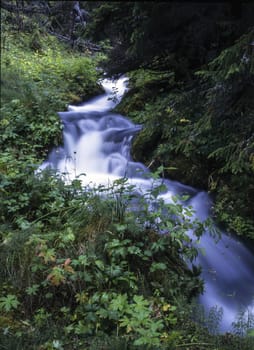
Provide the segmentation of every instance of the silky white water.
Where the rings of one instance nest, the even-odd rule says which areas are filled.
[[[145,176],[149,171],[142,163],[134,162],[130,155],[131,142],[135,134],[141,130],[141,126],[134,124],[125,117],[111,112],[127,89],[127,79],[123,77],[115,81],[106,78],[101,83],[104,88],[105,93],[79,106],[69,106],[69,111],[58,113],[64,126],[64,146],[52,150],[48,158],[41,166],[39,171],[49,167],[58,171],[62,174],[67,183],[78,177],[84,185],[96,186],[102,184],[107,186],[117,179],[123,177],[128,178],[128,182],[136,186],[138,192],[142,195],[154,185],[153,181]],[[254,312],[253,300],[254,296],[254,257],[252,252],[241,242],[229,234],[222,232],[221,238],[218,243],[207,230],[201,238],[197,246],[200,251],[196,263],[202,265],[202,276],[205,281],[205,292],[199,299],[206,309],[217,306],[223,308],[223,317],[220,328],[221,332],[230,331],[233,322],[241,309]],[[186,193],[191,197],[188,203],[195,209],[195,216],[202,221],[206,220],[209,216],[212,203],[207,193],[195,189],[175,181],[165,180],[167,191],[160,196],[166,202],[171,202],[172,196],[178,194]]]

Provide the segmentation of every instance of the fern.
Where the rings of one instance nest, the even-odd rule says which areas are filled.
[[[220,169],[221,174],[222,173],[230,171],[233,174],[237,174],[250,170],[249,158],[248,151],[248,147],[243,148],[244,144],[244,141],[237,143],[230,142],[229,145],[217,148],[216,150],[212,152],[208,155],[208,159],[214,158],[217,160],[222,161],[226,164]]]

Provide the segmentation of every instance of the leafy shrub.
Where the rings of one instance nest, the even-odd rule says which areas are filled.
[[[140,197],[140,212],[128,210],[132,196],[124,182],[117,182],[111,189],[99,187],[100,194],[107,190],[107,199],[101,199],[96,189],[83,192],[77,179],[72,185],[66,186],[56,176],[50,177],[45,173],[42,177],[34,179],[27,205],[37,191],[37,207],[32,209],[33,217],[30,216],[31,209],[27,208],[23,214],[23,220],[16,229],[2,226],[1,263],[1,274],[3,281],[1,305],[6,317],[11,317],[13,308],[17,309],[16,316],[21,323],[24,316],[28,320],[24,330],[17,325],[18,330],[10,326],[10,331],[20,335],[29,349],[34,341],[39,344],[55,340],[46,333],[39,340],[37,331],[49,327],[52,321],[59,340],[62,344],[74,344],[79,338],[79,343],[85,345],[90,337],[99,337],[103,334],[121,337],[131,344],[137,345],[158,346],[163,343],[162,332],[169,332],[177,322],[176,308],[174,304],[180,294],[190,299],[203,287],[197,278],[198,272],[189,270],[184,259],[191,260],[196,254],[189,244],[189,239],[186,232],[192,226],[200,229],[198,224],[187,220],[183,221],[183,208],[179,205],[168,205],[163,211],[167,210],[167,220],[158,224],[158,218],[163,214],[160,205],[156,212],[150,212],[149,205]],[[156,231],[160,228],[171,232],[159,235]],[[151,199],[155,199],[159,190],[149,195]],[[17,215],[22,208],[17,207],[15,214],[20,220],[21,214]],[[65,331],[61,336],[60,328]],[[2,264],[7,258],[7,264]],[[175,220],[179,214],[179,221]],[[47,317],[51,318],[50,324]],[[10,293],[15,290],[15,294]]]

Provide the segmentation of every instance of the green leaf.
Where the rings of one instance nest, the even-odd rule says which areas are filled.
[[[13,309],[17,309],[17,308],[20,303],[15,295],[9,294],[5,297],[1,297],[0,300],[0,309],[7,312],[11,311]]]
[[[36,284],[32,285],[32,286],[27,288],[26,291],[27,294],[30,295],[36,295],[39,289],[40,285]]]
[[[153,262],[150,268],[150,272],[154,272],[160,270],[164,271],[164,270],[168,269],[167,268],[166,264],[162,263],[159,263]]]

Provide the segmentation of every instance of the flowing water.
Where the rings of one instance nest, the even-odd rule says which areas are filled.
[[[101,83],[106,93],[79,106],[69,106],[69,111],[58,113],[64,126],[64,145],[52,150],[48,158],[41,166],[39,171],[49,167],[62,173],[66,181],[71,181],[78,176],[84,185],[96,186],[101,184],[108,185],[116,179],[124,177],[135,186],[141,195],[151,188],[153,182],[149,178],[149,171],[142,163],[134,162],[130,155],[131,142],[134,136],[141,130],[141,126],[134,124],[124,116],[111,112],[127,89],[127,78],[121,78],[115,81],[106,78]],[[220,327],[221,332],[230,331],[232,323],[240,310],[254,311],[254,255],[244,244],[229,234],[222,232],[221,239],[217,242],[207,230],[201,238],[198,247],[200,251],[196,263],[202,265],[202,276],[205,281],[205,292],[199,299],[206,309],[217,306],[223,308],[223,316]],[[167,189],[161,196],[166,203],[171,202],[172,195],[187,193],[190,197],[189,203],[195,210],[195,216],[202,221],[206,220],[209,216],[212,204],[211,200],[206,192],[201,192],[195,189],[175,181],[164,180]]]

